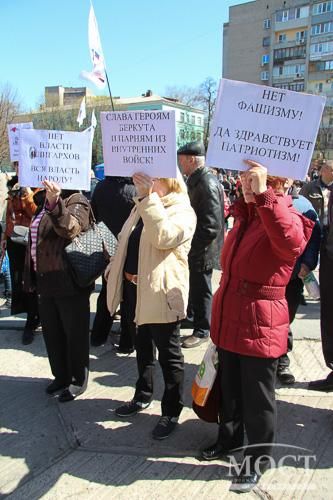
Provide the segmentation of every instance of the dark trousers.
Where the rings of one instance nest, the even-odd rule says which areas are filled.
[[[136,389],[134,399],[141,402],[147,402],[151,401],[153,394],[153,378],[156,359],[156,346],[159,352],[158,359],[162,370],[165,386],[161,404],[163,416],[179,417],[183,406],[184,364],[184,358],[180,346],[180,322],[175,323],[159,324],[147,324],[138,326],[136,340],[137,363],[139,376],[136,385]]]
[[[132,350],[135,346],[136,330],[136,326],[134,322],[136,305],[137,293],[137,286],[131,282],[125,279],[123,283],[123,299],[120,306],[121,318],[121,335],[120,337],[119,348],[125,350]]]
[[[289,326],[288,337],[287,352],[292,351],[293,343],[293,336],[290,327],[291,324],[295,318],[298,308],[301,302],[304,287],[302,279],[296,277],[289,282],[286,288],[286,298],[288,306],[289,316]],[[289,357],[286,353],[279,358],[278,369],[289,367],[290,363]]]
[[[198,272],[191,269],[190,270],[189,302],[187,316],[193,316],[193,335],[200,337],[209,337],[211,316],[212,298],[212,270]]]
[[[89,325],[90,309],[89,300],[90,292],[85,290],[75,295],[57,298],[41,296],[40,301],[41,320],[46,347],[52,373],[55,378],[65,385],[72,384],[78,386],[85,387],[88,379],[89,359]]]
[[[323,354],[327,367],[333,370],[333,293],[332,289],[333,267],[333,260],[328,257],[325,247],[325,239],[322,244],[320,255],[320,261],[319,276],[320,284],[321,306],[320,320],[321,322],[321,334]]]
[[[110,313],[107,307],[107,282],[102,275],[102,287],[99,295],[97,301],[96,312],[94,320],[92,329],[91,338],[95,340],[99,340],[104,343],[107,339],[111,329],[113,322],[113,318]]]
[[[14,315],[26,312],[27,314],[27,319],[25,327],[34,329],[38,325],[39,321],[38,300],[37,293],[35,292],[28,293],[23,290],[23,280],[26,246],[14,242],[9,238],[7,238],[7,249],[10,265],[10,273],[12,289],[12,293],[11,314]]]
[[[250,456],[250,463],[253,468],[257,458],[264,455],[271,455],[275,435],[276,421],[275,382],[278,359],[245,356],[220,349],[218,349],[219,363],[219,373],[221,385],[221,394],[220,421],[218,441],[227,449],[237,448],[243,445],[245,427],[249,447],[244,450],[244,457]]]

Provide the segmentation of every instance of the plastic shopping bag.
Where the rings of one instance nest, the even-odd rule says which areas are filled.
[[[217,354],[216,347],[212,342],[210,342],[205,353],[194,380],[192,384],[192,393],[193,401],[199,406],[205,406],[206,401],[213,386],[217,373],[218,362],[218,358]]]

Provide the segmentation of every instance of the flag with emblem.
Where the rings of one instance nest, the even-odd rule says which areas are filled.
[[[92,4],[91,4],[89,16],[88,27],[88,37],[90,54],[93,67],[91,72],[85,71],[81,72],[80,76],[90,81],[96,85],[100,89],[104,88],[106,84],[105,63],[99,33],[97,22]]]

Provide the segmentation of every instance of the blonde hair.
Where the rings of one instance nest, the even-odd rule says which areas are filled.
[[[184,180],[182,175],[178,167],[177,168],[177,178],[160,178],[159,180],[165,185],[168,190],[168,194],[172,192],[181,193],[187,193],[187,187]]]
[[[159,178],[159,180],[168,190],[168,194],[172,192],[180,193],[182,192],[186,192],[187,190],[185,183],[179,179],[171,178]]]

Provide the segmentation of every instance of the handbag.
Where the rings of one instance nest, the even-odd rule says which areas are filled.
[[[74,281],[78,286],[83,288],[93,284],[96,279],[103,273],[110,259],[115,253],[117,245],[117,239],[103,222],[96,223],[92,210],[91,211],[91,220],[89,228],[75,237],[70,244],[65,247],[64,251],[71,270]]]
[[[28,245],[29,229],[30,228],[25,226],[19,225],[15,225],[17,226],[14,226],[13,230],[10,236],[11,241],[18,244],[26,246]]]

